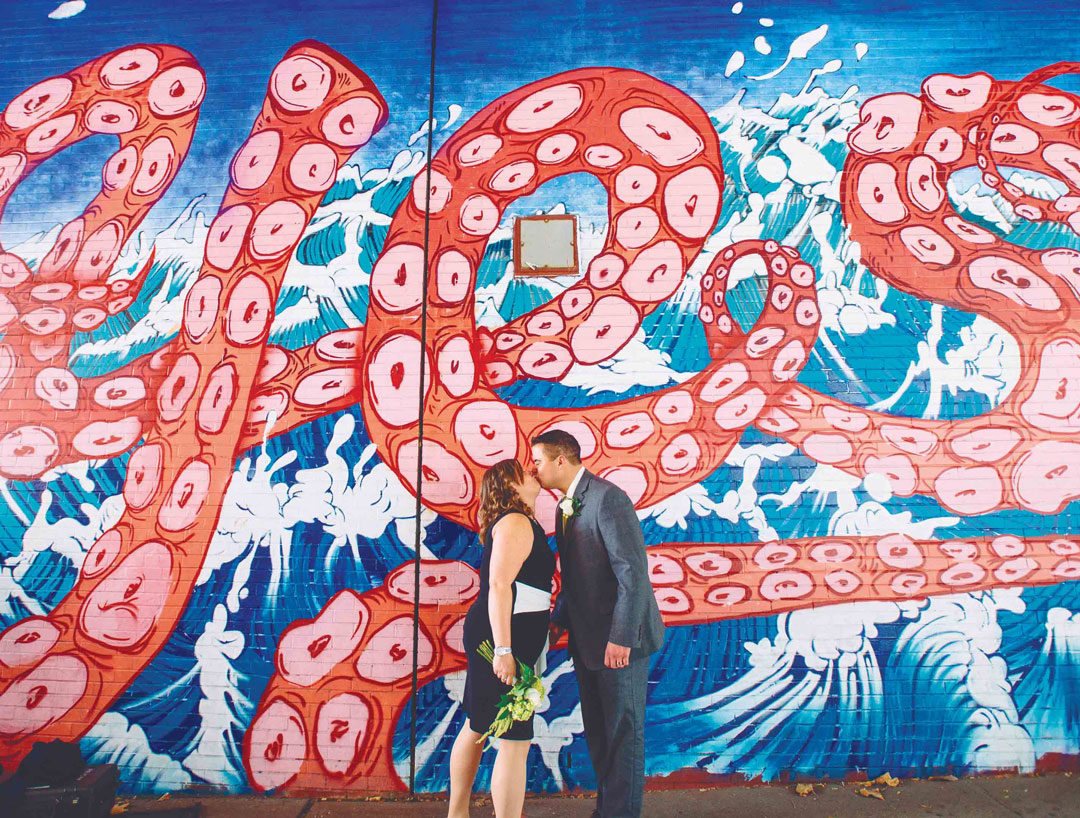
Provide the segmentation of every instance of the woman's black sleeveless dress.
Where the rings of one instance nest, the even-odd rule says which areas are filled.
[[[483,542],[479,594],[466,615],[463,641],[466,652],[468,669],[463,698],[463,707],[469,719],[470,729],[481,734],[485,733],[495,718],[501,696],[510,689],[496,677],[489,662],[480,657],[476,650],[484,640],[493,640],[488,611],[489,579],[492,545],[490,532],[503,516],[520,512],[507,510],[490,526]],[[534,665],[541,655],[548,637],[549,612],[545,610],[511,615],[511,645],[515,658],[528,666]],[[541,525],[530,518],[533,534],[532,547],[515,580],[550,593],[555,566],[555,559]],[[530,720],[515,723],[502,737],[511,740],[532,740],[533,724]],[[513,600],[517,601],[517,589],[515,584]]]

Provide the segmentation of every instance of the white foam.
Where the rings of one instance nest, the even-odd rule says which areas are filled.
[[[794,59],[805,59],[810,51],[823,40],[828,31],[828,25],[824,24],[812,30],[800,35],[793,40],[783,63],[771,72],[757,77],[748,77],[752,80],[763,81],[777,77]],[[772,51],[770,47],[769,51],[763,51],[764,55]],[[761,37],[757,39],[765,39]]]
[[[1013,336],[985,317],[976,314],[972,324],[960,330],[960,346],[940,352],[939,348],[943,340],[943,306],[933,303],[930,309],[931,323],[924,341],[917,346],[917,359],[909,364],[904,380],[891,396],[875,403],[872,408],[888,412],[911,388],[917,388],[920,395],[926,394],[926,407],[922,413],[925,418],[940,417],[945,390],[955,396],[961,391],[972,391],[986,396],[991,406],[996,407],[1013,391],[1021,375],[1021,359],[1019,345]]]
[[[70,561],[72,571],[79,572],[86,554],[103,532],[117,523],[125,510],[122,495],[106,496],[98,506],[88,502],[81,503],[79,507],[81,514],[88,519],[85,524],[72,517],[62,517],[51,523],[48,518],[54,499],[53,491],[47,488],[42,492],[40,505],[24,535],[19,553],[6,561],[6,565],[12,569],[14,581],[21,583],[39,555],[51,552]]]
[[[798,184],[809,185],[824,181],[830,181],[836,176],[838,171],[824,156],[820,151],[808,144],[796,135],[782,136],[778,143],[778,148],[789,158],[789,177]]]
[[[240,676],[233,665],[246,648],[243,632],[228,629],[228,613],[223,605],[217,604],[194,648],[196,664],[192,674],[199,687],[199,728],[192,742],[192,749],[183,759],[183,767],[203,781],[235,791],[246,786],[246,774],[242,766],[240,749],[234,737],[238,728],[241,733],[249,723],[254,711],[252,703],[239,689]]]
[[[762,465],[767,462],[777,462],[794,454],[796,448],[786,443],[772,444],[736,445],[724,461],[726,465],[742,469],[738,485],[726,491],[720,501],[714,500],[702,484],[690,485],[673,495],[637,512],[641,520],[653,519],[662,527],[686,530],[692,516],[705,518],[714,515],[731,523],[745,523],[760,541],[775,541],[779,536],[768,520],[767,515],[761,505],[757,485]]]
[[[1022,724],[1015,704],[1006,659],[999,654],[1002,634],[998,621],[998,612],[1022,613],[1025,608],[1020,589],[1014,589],[931,598],[917,619],[904,628],[894,646],[894,662],[912,668],[908,673],[924,684],[934,681],[939,710],[947,710],[956,726],[949,731],[961,757],[978,770],[1016,769],[1020,773],[1033,771],[1035,767],[1035,749],[1031,736]]]
[[[742,68],[745,63],[745,56],[742,51],[737,50],[732,53],[725,68],[724,75],[725,77],[729,77],[741,68]]]
[[[667,353],[648,346],[644,330],[639,328],[629,342],[610,358],[595,365],[574,364],[560,381],[563,386],[583,389],[590,395],[607,391],[619,393],[644,386],[660,387],[683,382],[696,374],[677,371],[671,367],[671,356]]]
[[[166,754],[156,752],[151,748],[145,732],[139,725],[130,723],[123,714],[109,711],[103,714],[81,740],[80,746],[87,763],[92,765],[115,764],[123,771],[124,786],[128,791],[141,792],[175,792],[192,783],[191,777],[179,763]]]
[[[1011,206],[1003,199],[984,193],[980,182],[971,183],[964,189],[960,189],[963,180],[970,177],[960,173],[951,175],[947,182],[948,197],[959,214],[963,216],[967,213],[985,220],[1006,234],[1013,229]]]
[[[47,15],[49,19],[58,20],[69,19],[78,15],[84,11],[88,5],[84,0],[68,0],[67,2],[63,2]]]

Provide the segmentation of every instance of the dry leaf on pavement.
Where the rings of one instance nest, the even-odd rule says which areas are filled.
[[[119,801],[113,805],[110,811],[110,815],[118,815],[127,812],[131,802],[123,801]]]
[[[856,790],[857,794],[869,798],[875,798],[879,800],[884,800],[884,797],[880,791],[872,788],[865,786]]]
[[[813,784],[800,783],[795,786],[796,793],[800,796],[805,797],[813,793]]]
[[[897,787],[900,783],[899,779],[893,777],[890,773],[886,772],[873,781],[874,784],[882,785],[886,785],[891,788]]]

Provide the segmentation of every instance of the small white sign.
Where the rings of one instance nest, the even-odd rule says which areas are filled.
[[[572,215],[550,215],[531,217],[520,217],[515,222],[514,245],[515,276],[557,276],[578,274],[578,265],[576,235],[576,217]]]

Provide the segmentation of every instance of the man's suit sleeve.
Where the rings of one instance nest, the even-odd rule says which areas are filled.
[[[611,643],[624,647],[636,647],[640,640],[640,631],[647,609],[647,595],[652,593],[644,541],[640,525],[632,504],[626,494],[617,489],[607,490],[604,495],[599,512],[599,525],[601,537],[618,584],[616,600],[609,637]]]

